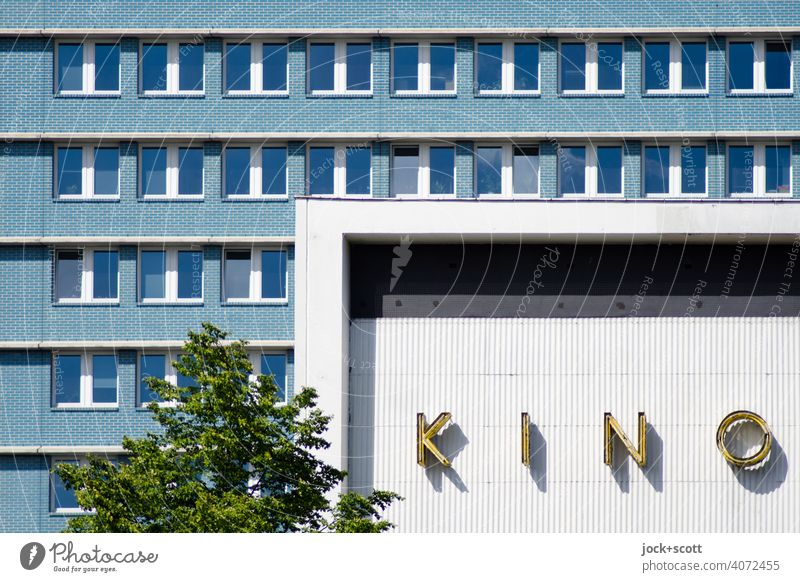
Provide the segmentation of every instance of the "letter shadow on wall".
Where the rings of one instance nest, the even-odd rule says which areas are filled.
[[[641,469],[643,474],[656,492],[663,492],[664,484],[663,466],[664,442],[651,423],[647,423],[647,465]],[[615,480],[623,493],[630,493],[630,466],[636,465],[619,438],[613,438],[612,443],[614,449],[611,470]]]
[[[532,423],[530,426],[530,447],[529,472],[540,492],[547,492],[547,442],[537,425]]]
[[[451,422],[437,436],[432,439],[434,443],[444,456],[452,463],[465,447],[469,444],[469,440],[459,425],[455,422]],[[468,492],[468,488],[452,465],[448,467],[444,466],[428,452],[426,456],[427,463],[425,469],[425,474],[435,491],[439,492],[443,491],[443,476],[447,477],[450,482],[461,492]]]
[[[755,494],[768,494],[776,490],[785,482],[788,472],[788,458],[773,433],[773,440],[769,458],[760,468],[750,470],[729,465],[731,470],[742,487]]]

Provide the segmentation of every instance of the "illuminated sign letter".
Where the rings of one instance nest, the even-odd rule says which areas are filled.
[[[716,438],[718,448],[726,461],[735,466],[740,467],[751,467],[759,464],[767,458],[771,449],[773,437],[768,425],[764,419],[753,412],[740,410],[731,413],[726,416],[719,425]],[[751,422],[758,426],[763,434],[763,438],[761,448],[755,453],[748,457],[739,457],[731,453],[728,449],[725,443],[725,436],[732,426],[741,422]]]
[[[530,426],[529,415],[526,411],[521,414],[521,461],[523,465],[528,466],[530,465]]]
[[[424,413],[417,413],[417,463],[421,466],[426,467],[426,450],[431,452],[441,464],[446,467],[450,467],[450,462],[441,452],[431,440],[444,426],[451,419],[452,414],[448,412],[444,412],[439,414],[430,426],[426,426],[426,422]]]
[[[637,464],[642,467],[646,466],[647,461],[646,452],[646,418],[644,412],[639,412],[638,417],[639,422],[638,433],[638,438],[639,446],[637,450],[631,441],[622,429],[620,425],[610,412],[604,413],[604,461],[606,465],[611,466],[613,462],[613,437],[615,433]]]

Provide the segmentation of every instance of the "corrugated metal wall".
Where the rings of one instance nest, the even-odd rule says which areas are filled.
[[[406,497],[387,513],[400,531],[673,532],[800,531],[800,322],[794,319],[744,318],[693,319],[688,317],[635,319],[391,319],[355,320],[350,327],[350,488],[388,488]],[[755,471],[733,471],[716,449],[715,432],[725,414],[740,409],[755,411],[770,423],[776,443],[767,466]],[[642,470],[617,446],[614,470],[603,464],[602,422],[605,411],[612,412],[635,443],[637,411],[647,412],[649,466]],[[437,440],[453,466],[421,468],[415,462],[415,414],[425,412],[429,423],[441,411],[453,412],[453,419]],[[529,468],[520,463],[520,412],[530,413],[532,462]]]

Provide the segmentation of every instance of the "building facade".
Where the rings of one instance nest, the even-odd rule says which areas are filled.
[[[119,456],[121,439],[153,430],[143,376],[183,381],[170,366],[189,330],[208,320],[251,344],[254,370],[275,374],[288,399],[297,385],[315,386],[332,421],[327,459],[349,471],[347,488],[389,488],[405,496],[388,514],[401,531],[796,531],[800,449],[797,347],[800,336],[800,282],[793,281],[800,231],[800,21],[797,1],[641,2],[419,1],[231,2],[198,0],[136,5],[124,2],[5,2],[0,13],[0,314],[0,531],[59,531],[76,509],[73,497],[48,471],[55,462],[81,462],[88,453]],[[726,460],[714,439],[722,418],[737,410],[753,411],[769,425],[722,434],[723,445],[742,458],[769,443],[768,458],[744,470]],[[648,459],[639,467],[623,447],[604,463],[604,415],[610,412],[638,447],[636,417],[643,412]],[[422,433],[444,411],[448,423],[428,439]]]

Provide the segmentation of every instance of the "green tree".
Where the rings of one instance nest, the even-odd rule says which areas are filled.
[[[380,515],[398,496],[391,492],[375,491],[367,497],[351,492],[341,494],[334,504],[331,491],[342,482],[346,474],[316,458],[314,452],[330,446],[322,436],[331,418],[316,408],[317,393],[305,386],[286,404],[278,400],[278,389],[272,376],[259,375],[256,382],[250,382],[251,367],[244,342],[223,343],[226,333],[205,322],[201,333],[190,332],[183,354],[173,366],[192,381],[189,387],[178,387],[162,379],[148,378],[149,388],[169,405],[152,402],[147,405],[162,429],[139,439],[124,438],[125,460],[117,464],[93,455],[84,466],[61,464],[54,469],[66,486],[75,490],[79,506],[93,512],[69,519],[66,532],[380,532],[394,527]]]

